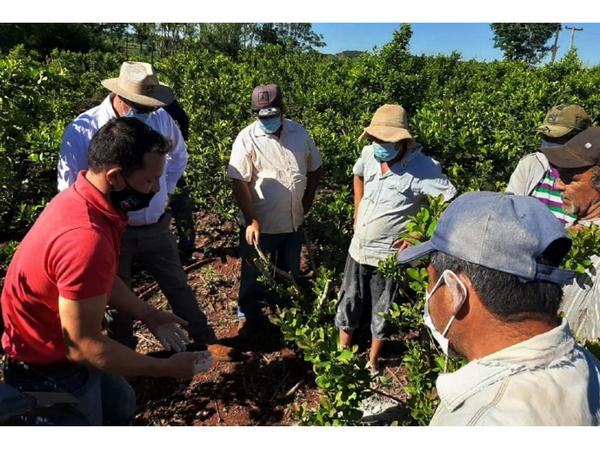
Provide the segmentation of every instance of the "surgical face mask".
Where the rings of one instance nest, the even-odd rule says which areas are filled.
[[[260,119],[259,120],[259,125],[261,129],[265,132],[269,134],[273,134],[280,128],[282,124],[282,120],[280,116],[273,117]]]
[[[130,110],[122,117],[129,117],[134,118],[150,126],[150,124],[151,112],[146,112],[144,113],[136,111],[134,108],[130,107]]]
[[[432,334],[432,335],[445,355],[459,356],[449,348],[449,341],[446,336],[455,318],[455,314],[452,315],[442,332],[438,331],[433,322],[429,313],[429,301],[436,290],[444,283],[448,284],[449,277],[454,277],[456,280],[460,288],[462,297],[460,304],[455,310],[458,311],[466,299],[467,293],[466,288],[462,282],[455,273],[449,270],[445,270],[438,279],[431,291],[426,293],[423,318],[424,324],[428,327]]]
[[[385,143],[381,144],[379,143],[373,142],[372,147],[374,151],[374,155],[377,160],[386,162],[394,159],[398,155],[399,151],[395,146],[395,143]]]
[[[114,207],[126,213],[139,210],[148,207],[156,192],[143,193],[135,189],[128,184],[125,179],[126,188],[117,191],[111,190],[109,194],[111,201]]]

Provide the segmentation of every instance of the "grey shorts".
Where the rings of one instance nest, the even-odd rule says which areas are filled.
[[[370,325],[371,333],[374,338],[383,340],[388,339],[392,331],[390,324],[380,314],[388,311],[393,301],[397,291],[397,283],[391,279],[384,277],[374,266],[361,265],[348,255],[346,261],[340,295],[341,299],[336,312],[335,321],[336,328],[349,331],[359,328],[363,314],[370,312],[371,316]]]

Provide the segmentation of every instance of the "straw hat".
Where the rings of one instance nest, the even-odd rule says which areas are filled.
[[[365,128],[359,139],[364,138],[367,134],[376,138],[384,142],[394,143],[406,139],[414,140],[408,129],[407,113],[401,105],[385,104],[376,110],[369,126]]]
[[[100,83],[106,88],[124,98],[140,105],[151,107],[161,107],[170,104],[174,99],[173,93],[169,87],[159,82],[152,66],[148,63],[129,61],[122,64],[118,78],[105,79]]]

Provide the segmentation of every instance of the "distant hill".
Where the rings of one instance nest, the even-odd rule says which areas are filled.
[[[341,56],[350,58],[354,58],[358,57],[364,53],[365,53],[365,51],[351,50],[345,50],[347,51],[343,51],[336,54],[337,56]]]

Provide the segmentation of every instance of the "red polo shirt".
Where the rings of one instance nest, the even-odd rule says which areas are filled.
[[[117,268],[121,236],[127,221],[127,216],[113,208],[109,201],[85,178],[85,172],[80,172],[74,185],[59,194],[49,203],[20,244],[8,268],[1,299],[2,313],[5,324],[5,331],[2,337],[2,346],[7,355],[15,360],[33,364],[47,364],[66,360],[65,351],[58,309],[58,296],[72,300],[83,300],[105,294],[110,294]]]

